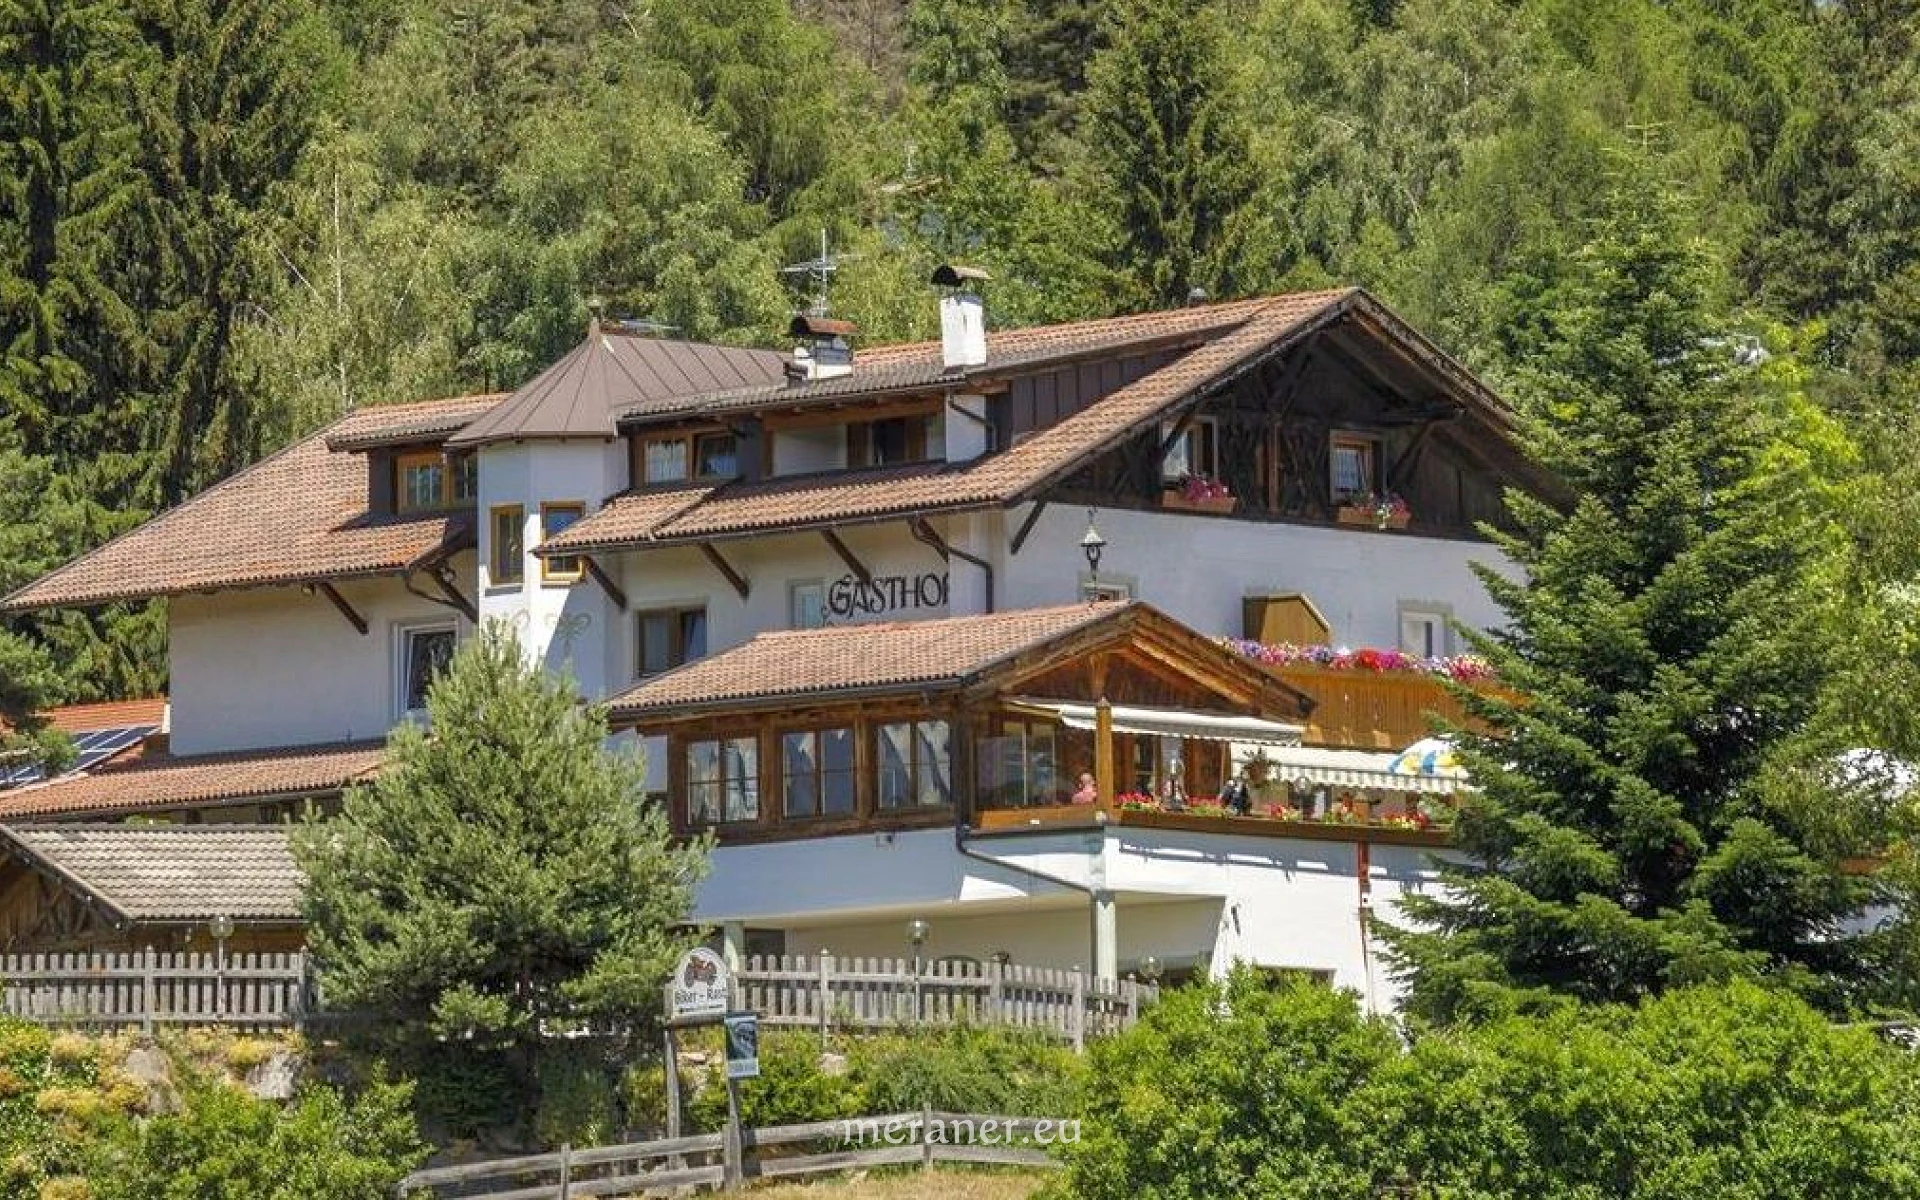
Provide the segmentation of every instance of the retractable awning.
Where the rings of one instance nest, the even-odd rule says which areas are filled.
[[[1268,754],[1272,767],[1272,777],[1279,782],[1396,793],[1451,794],[1469,787],[1463,774],[1455,770],[1431,774],[1396,771],[1392,766],[1402,755],[1395,753],[1301,747],[1294,745]]]
[[[1303,728],[1261,718],[1237,715],[1115,705],[1111,707],[1111,726],[1116,732],[1231,742],[1272,747],[1298,747]],[[1092,730],[1096,728],[1095,706],[1091,704],[1015,697],[1008,702],[1014,706],[1051,715],[1070,728]]]

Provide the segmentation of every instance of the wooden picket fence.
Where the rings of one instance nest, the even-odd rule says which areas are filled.
[[[926,961],[822,955],[813,956],[753,956],[735,975],[734,1008],[759,1013],[762,1026],[815,1028],[825,1036],[837,1030],[861,1030],[909,1024],[973,1023],[1014,1026],[1043,1032],[1083,1046],[1087,1038],[1115,1032],[1131,1025],[1159,992],[1155,986],[1130,980],[1099,979],[1076,971],[960,959]]]
[[[920,1165],[924,1170],[944,1162],[984,1163],[1046,1168],[1059,1165],[1035,1139],[1058,1135],[1063,1123],[1052,1119],[940,1113],[931,1110],[744,1130],[737,1141],[716,1133],[581,1149],[565,1146],[553,1153],[514,1157],[417,1171],[403,1179],[396,1190],[400,1197],[441,1200],[575,1200],[580,1197],[666,1195],[682,1190],[731,1189],[749,1180],[789,1178],[879,1167]],[[992,1141],[979,1136],[993,1122]]]
[[[259,1028],[301,1026],[315,1007],[311,967],[306,951],[239,953],[154,951],[0,954],[0,1014],[42,1022],[97,1027],[137,1026],[150,1033],[159,1025],[224,1025]]]

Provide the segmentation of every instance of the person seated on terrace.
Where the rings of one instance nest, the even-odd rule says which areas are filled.
[[[1096,803],[1098,796],[1097,784],[1093,775],[1089,773],[1082,773],[1078,780],[1078,785],[1071,798],[1071,803],[1078,805],[1088,805]]]

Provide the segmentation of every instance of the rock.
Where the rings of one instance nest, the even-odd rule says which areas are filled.
[[[848,1057],[843,1054],[828,1052],[823,1052],[818,1059],[818,1070],[823,1076],[836,1077],[844,1076],[848,1070]]]
[[[292,1099],[303,1069],[303,1060],[292,1051],[284,1047],[276,1047],[268,1057],[246,1072],[245,1083],[247,1090],[258,1099],[272,1101],[286,1101]]]
[[[134,1044],[120,1066],[120,1071],[144,1090],[144,1110],[151,1115],[175,1114],[181,1111],[181,1102],[169,1059],[152,1039],[142,1038]]]

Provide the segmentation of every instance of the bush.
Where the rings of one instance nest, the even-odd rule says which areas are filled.
[[[739,1088],[742,1120],[749,1127],[807,1123],[860,1115],[867,1110],[862,1086],[850,1075],[831,1076],[821,1070],[819,1037],[813,1034],[769,1031],[760,1037],[760,1077],[744,1081]],[[728,1110],[723,1061],[716,1041],[713,1063],[693,1095],[689,1116],[692,1130],[713,1131],[723,1128]]]
[[[1077,1090],[1084,1060],[1062,1043],[1031,1032],[965,1025],[933,1030],[895,1033],[858,1042],[851,1050],[851,1073],[862,1082],[870,1113],[909,1111],[929,1107],[938,1111],[1060,1117],[1077,1107]]]
[[[1834,1027],[1799,1000],[1748,984],[1676,992],[1638,1008],[1578,1007],[1426,1036],[1404,1050],[1385,1023],[1361,1016],[1351,996],[1306,983],[1273,992],[1245,972],[1218,987],[1187,989],[1165,998],[1135,1030],[1094,1048],[1081,1143],[1069,1147],[1066,1192],[1083,1200],[1250,1195],[1331,1198],[1387,1195],[1562,1198],[1821,1195],[1864,1199],[1920,1190],[1920,1065],[1866,1031]]]

